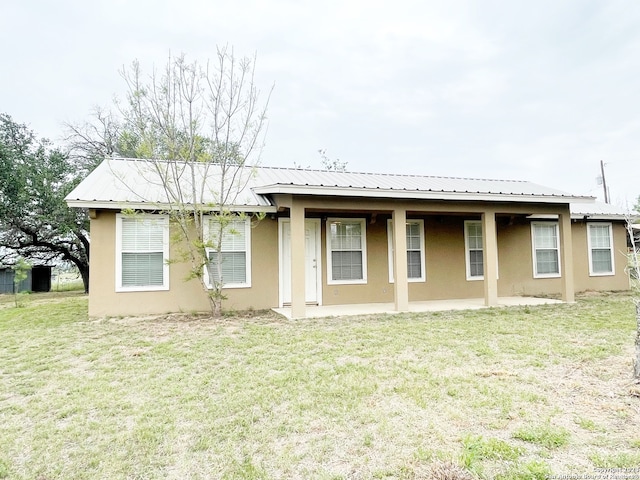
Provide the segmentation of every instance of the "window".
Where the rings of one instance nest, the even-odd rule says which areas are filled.
[[[407,220],[406,225],[407,261],[407,271],[408,281],[413,282],[425,281],[424,224],[424,220]],[[394,283],[393,256],[393,227],[392,220],[388,220],[387,224],[388,238],[389,283]]]
[[[225,288],[251,287],[250,230],[250,219],[237,218],[226,224],[222,230],[222,237],[221,248],[219,252],[215,248],[207,247],[207,254],[209,261],[208,267],[205,271],[207,282],[212,288],[211,278],[217,282],[221,282]],[[216,246],[219,239],[221,224],[212,217],[206,217],[205,236],[211,246]]]
[[[589,268],[591,276],[606,275],[614,275],[614,269],[612,239],[612,227],[610,223],[587,223],[588,235]]]
[[[560,277],[559,245],[558,224],[553,222],[541,222],[537,223],[532,223],[532,234],[534,278],[556,277]]]
[[[169,286],[169,271],[167,261],[169,256],[168,217],[160,215],[137,215],[127,216],[118,214],[116,218],[116,291],[168,290]]]
[[[328,284],[353,283],[366,283],[367,276],[366,263],[366,226],[364,219],[334,219],[327,219],[327,252]]]
[[[484,280],[483,248],[482,221],[464,221],[465,243],[466,274],[467,280]]]

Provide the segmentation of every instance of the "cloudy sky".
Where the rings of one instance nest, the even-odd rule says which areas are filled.
[[[625,0],[458,1],[364,0],[249,0],[128,0],[2,0],[0,7],[0,110],[55,141],[62,137],[62,123],[85,121],[94,106],[110,106],[114,96],[122,96],[125,84],[117,72],[137,58],[146,70],[163,65],[169,54],[185,53],[190,60],[204,60],[215,55],[216,45],[228,44],[241,54],[258,54],[257,77],[265,91],[275,84],[269,107],[269,128],[261,163],[276,166],[320,166],[319,148],[327,149],[327,156],[348,162],[349,170],[528,180],[574,193],[602,197],[602,187],[597,184],[601,159],[606,162],[606,175],[613,203],[624,204],[640,194],[640,2]]]

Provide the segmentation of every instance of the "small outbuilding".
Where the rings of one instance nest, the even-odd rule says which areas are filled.
[[[18,284],[18,292],[28,291],[37,292],[48,292],[51,288],[51,266],[35,266],[27,272],[27,277]],[[0,294],[11,294],[15,293],[15,287],[14,283],[15,273],[11,266],[0,266]]]

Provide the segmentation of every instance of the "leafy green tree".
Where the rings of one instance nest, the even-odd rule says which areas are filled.
[[[639,195],[636,200],[636,203],[634,207],[633,206],[634,211],[640,213],[640,195]]]
[[[3,256],[19,256],[37,261],[63,260],[75,264],[80,271],[86,292],[89,286],[89,253],[88,218],[87,211],[67,208],[64,198],[80,180],[86,171],[85,167],[70,160],[66,153],[53,147],[47,139],[37,139],[34,133],[26,125],[17,123],[7,114],[1,113],[0,118],[0,250]]]

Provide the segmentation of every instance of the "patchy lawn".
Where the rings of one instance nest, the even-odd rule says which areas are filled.
[[[630,297],[623,295],[581,297],[576,305],[504,308],[474,311],[289,321],[270,314],[251,318],[229,318],[219,321],[183,316],[87,320],[85,296],[78,294],[36,295],[27,297],[20,308],[13,307],[11,296],[0,298],[0,478],[25,479],[260,479],[283,478],[344,479],[427,479],[431,466],[449,460],[479,478],[544,478],[548,475],[594,475],[598,468],[615,468],[625,478],[640,478],[640,399],[630,381],[635,321]]]

